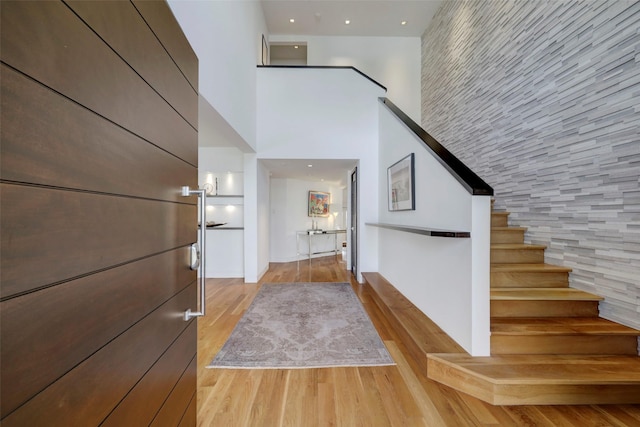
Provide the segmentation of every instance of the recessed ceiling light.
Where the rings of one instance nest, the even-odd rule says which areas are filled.
[[[350,24],[350,20],[345,20],[345,24],[348,25]]]
[[[300,47],[297,45],[295,45],[294,48],[297,49]]]
[[[294,23],[296,21],[294,20],[296,19],[293,18],[289,19],[290,24],[291,23]]]
[[[402,20],[401,25],[403,25],[403,26],[407,24],[407,21],[403,21]]]
[[[307,167],[311,168],[313,165],[312,164],[308,164]]]

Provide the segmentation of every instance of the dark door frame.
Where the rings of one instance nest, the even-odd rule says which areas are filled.
[[[350,224],[351,228],[351,273],[357,280],[358,274],[358,264],[357,260],[358,254],[358,224],[357,226],[358,218],[358,170],[356,166],[351,174],[350,200],[351,200]]]

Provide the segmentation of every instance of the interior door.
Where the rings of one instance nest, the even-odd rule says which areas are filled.
[[[182,185],[197,187],[197,59],[166,3],[157,1],[1,1],[1,149],[0,188],[2,200],[1,235],[0,312],[1,322],[0,415],[2,426],[196,425],[196,320],[183,321],[182,313],[189,308],[196,309],[196,273],[189,268],[188,251],[197,234],[197,200],[180,194]]]
[[[357,168],[355,168],[351,175],[351,192],[350,196],[351,200],[351,271],[353,276],[357,278],[358,276],[357,256],[358,252],[357,244],[358,240],[357,239],[358,229],[357,225],[358,213],[357,180]]]

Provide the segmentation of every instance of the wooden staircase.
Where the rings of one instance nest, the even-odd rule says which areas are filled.
[[[568,287],[569,269],[544,263],[544,246],[524,244],[525,227],[508,227],[509,212],[494,212],[491,221],[491,357],[472,357],[464,353],[428,354],[427,367],[430,378],[495,405],[548,404],[640,404],[640,358],[638,354],[638,338],[640,331],[600,318],[598,308],[601,297]]]

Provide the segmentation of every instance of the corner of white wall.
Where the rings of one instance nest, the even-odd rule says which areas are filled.
[[[261,56],[262,34],[268,34],[261,3],[257,1],[192,1],[168,0],[168,4],[196,54],[199,61],[199,91],[253,150],[256,146],[256,72]],[[240,21],[244,25],[236,25]]]
[[[250,283],[257,283],[259,279],[258,268],[258,192],[257,184],[258,168],[257,155],[253,153],[244,154],[244,272],[245,282]]]
[[[470,355],[475,356],[490,356],[490,246],[491,198],[487,196],[472,196],[471,235],[471,271],[472,285],[471,289],[472,295],[472,336]]]

